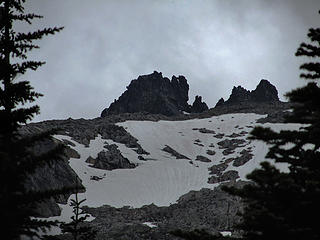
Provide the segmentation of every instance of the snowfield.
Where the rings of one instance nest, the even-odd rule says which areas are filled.
[[[254,126],[258,125],[256,120],[265,116],[254,114],[228,114],[204,119],[195,119],[184,121],[160,121],[156,122],[146,121],[128,121],[116,124],[123,127],[133,136],[138,139],[138,143],[151,155],[144,155],[146,161],[138,159],[138,154],[132,149],[126,147],[125,145],[98,137],[90,142],[90,146],[86,147],[72,140],[70,136],[58,135],[53,136],[59,140],[66,139],[74,143],[74,147],[70,146],[80,154],[80,159],[71,158],[68,162],[81,179],[87,191],[78,195],[80,199],[87,199],[84,205],[91,207],[98,207],[106,204],[116,207],[128,206],[136,208],[152,203],[159,206],[167,206],[177,201],[179,197],[193,190],[199,190],[203,188],[215,188],[219,183],[213,184],[206,183],[210,177],[208,168],[222,162],[226,159],[239,156],[240,152],[251,147],[253,158],[242,166],[234,167],[231,162],[225,171],[234,170],[238,171],[240,178],[244,180],[247,174],[259,166],[260,162],[265,160],[268,147],[262,142],[247,140],[248,135],[242,132],[250,132]],[[93,168],[85,161],[89,156],[96,158],[98,153],[104,149],[105,143],[116,144],[124,157],[128,158],[130,162],[137,164],[135,169],[121,169],[109,171]],[[247,142],[235,149],[233,153],[225,156],[217,143],[227,139],[234,139],[230,135],[234,133],[241,134],[235,139],[243,139]],[[262,125],[276,130],[285,129],[297,129],[302,125],[296,124],[268,124]],[[62,209],[62,216],[51,218],[65,221],[69,221],[73,210],[67,205],[60,205]],[[169,153],[161,150],[167,145],[190,159],[177,159]],[[195,160],[198,155],[207,157],[212,162],[203,162]],[[203,133],[198,130],[202,128],[216,132],[214,133]],[[90,180],[91,176],[102,177],[100,181]],[[278,165],[283,171],[287,171],[287,165]],[[207,150],[216,151],[215,155],[207,154]],[[215,137],[216,134],[225,134],[221,139]]]

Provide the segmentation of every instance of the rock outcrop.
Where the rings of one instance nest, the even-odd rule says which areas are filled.
[[[32,174],[26,179],[25,184],[26,188],[30,191],[36,191],[44,192],[49,190],[53,190],[67,188],[73,188],[78,187],[81,192],[85,190],[82,184],[80,179],[74,171],[70,166],[67,160],[70,158],[70,154],[77,157],[77,152],[68,150],[68,147],[66,147],[64,153],[59,160],[54,161],[49,164],[44,164],[36,168]],[[60,215],[61,210],[56,203],[65,204],[67,203],[67,200],[72,193],[72,192],[61,195],[58,195],[53,198],[46,199],[39,203],[37,203],[35,207],[37,216],[44,217],[55,216]],[[47,152],[55,148],[57,145],[62,143],[58,141],[51,139],[46,139],[39,142],[33,147],[33,151],[36,156]]]
[[[227,106],[240,104],[251,103],[262,103],[275,102],[279,102],[278,92],[275,86],[271,84],[268,80],[262,80],[260,81],[255,90],[251,91],[247,90],[244,88],[240,86],[236,87],[233,87],[232,92],[228,100],[226,101],[222,98],[217,102],[216,107],[223,106]]]
[[[105,148],[109,151],[103,151],[99,152],[97,157],[96,159],[90,158],[91,159],[86,161],[90,163],[91,163],[93,168],[94,167],[99,169],[110,170],[119,169],[123,169],[136,168],[135,164],[131,163],[130,162],[127,158],[123,157],[123,156],[118,148],[118,146],[114,144],[110,144],[112,145],[106,145]]]
[[[200,113],[208,110],[209,109],[206,103],[204,102],[202,102],[202,97],[200,96],[196,96],[194,102],[191,107],[190,112],[193,113]]]
[[[188,96],[189,86],[185,77],[184,76],[172,77],[171,81],[167,78],[162,76],[162,73],[154,71],[152,74],[140,76],[136,79],[131,81],[125,92],[107,108],[102,111],[101,117],[105,117],[111,115],[125,113],[145,112],[153,114],[161,114],[167,116],[172,116],[181,114],[182,111],[187,112],[193,111],[194,112],[200,112],[208,109],[205,103],[202,102],[201,97],[197,97],[193,107],[188,104],[189,97]]]
[[[153,204],[144,206],[140,208],[129,208],[131,207],[115,208],[107,205],[97,208],[90,208],[86,207],[83,209],[95,217],[95,219],[87,224],[98,230],[97,239],[112,239],[110,240],[123,239],[142,240],[146,239],[151,240],[178,240],[182,239],[171,234],[169,232],[179,229],[186,231],[191,231],[197,229],[203,229],[214,235],[221,237],[220,231],[232,231],[237,236],[234,230],[234,226],[240,223],[241,219],[238,213],[243,210],[244,204],[239,197],[233,196],[224,191],[220,186],[213,190],[207,189],[202,189],[199,191],[192,191],[180,197],[176,203],[166,207],[158,207]],[[241,188],[249,182],[238,181],[236,182],[225,183],[222,185],[233,186],[236,188]],[[155,227],[150,227],[145,223],[152,223]]]
[[[189,159],[189,158],[179,153],[169,146],[167,145],[161,150],[169,153],[173,156],[177,158],[175,159]]]

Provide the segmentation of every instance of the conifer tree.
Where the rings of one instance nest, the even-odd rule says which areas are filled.
[[[232,187],[223,187],[227,192],[241,197],[246,205],[242,214],[242,222],[236,227],[243,233],[241,238],[224,237],[224,239],[268,240],[272,239],[309,240],[320,240],[319,218],[320,208],[320,95],[320,89],[315,82],[310,82],[304,87],[296,89],[286,94],[289,102],[294,103],[292,113],[287,117],[286,122],[305,124],[298,130],[293,131],[287,130],[276,132],[269,128],[257,127],[252,131],[250,139],[263,141],[271,146],[266,157],[273,160],[277,163],[286,163],[289,167],[290,172],[282,172],[268,161],[261,162],[261,168],[255,170],[246,177],[253,182],[240,189]],[[300,68],[303,72],[299,77],[309,80],[320,80],[320,28],[311,28],[308,33],[309,43],[301,43],[295,56],[311,57],[313,61],[302,64]],[[188,232],[177,231],[172,234],[191,240],[203,239],[221,239],[198,231]]]
[[[84,226],[84,223],[89,216],[89,215],[84,212],[81,206],[82,203],[86,201],[86,199],[79,200],[78,195],[78,191],[77,189],[75,195],[74,193],[75,198],[71,200],[70,205],[73,209],[73,216],[71,216],[72,221],[69,223],[62,223],[60,226],[62,233],[69,233],[73,236],[73,240],[92,240],[96,239],[96,234],[97,232],[89,226]]]
[[[247,176],[253,183],[241,189],[226,189],[231,193],[242,197],[247,205],[242,215],[243,221],[239,227],[244,233],[243,239],[258,240],[282,239],[299,240],[305,239],[312,240],[320,239],[320,231],[318,219],[320,208],[320,154],[319,150],[320,144],[320,89],[315,82],[310,82],[304,87],[288,92],[286,96],[294,105],[292,114],[287,118],[287,122],[301,123],[305,124],[299,130],[275,132],[269,128],[257,127],[251,132],[251,139],[262,140],[271,146],[266,157],[272,159],[277,163],[288,163],[290,172],[285,173],[280,171],[274,166],[268,162],[263,162],[260,169],[255,170]],[[296,56],[312,57],[313,61],[301,65],[300,69],[304,71],[299,77],[309,80],[320,80],[320,28],[311,28],[308,33],[309,43],[302,43],[296,52]]]
[[[66,191],[55,190],[43,192],[32,192],[27,190],[24,183],[26,178],[38,167],[42,164],[47,164],[55,160],[60,159],[62,147],[60,145],[46,153],[39,155],[35,155],[32,151],[33,146],[44,139],[50,138],[51,132],[46,132],[36,135],[23,136],[19,134],[19,128],[33,118],[35,114],[39,113],[39,106],[24,107],[24,103],[33,103],[38,97],[43,96],[39,93],[35,92],[28,81],[18,81],[15,76],[23,74],[28,70],[37,70],[44,62],[27,60],[27,55],[29,51],[40,47],[33,42],[47,35],[52,35],[62,30],[62,28],[52,27],[25,33],[15,31],[13,25],[16,22],[25,22],[31,24],[33,20],[42,18],[43,17],[32,13],[26,14],[23,5],[26,0],[0,0],[1,19],[0,30],[0,183],[1,181],[0,194],[1,234],[1,239],[19,239],[21,235],[31,236],[37,236],[39,230],[44,230],[56,223],[50,221],[38,220],[31,217],[35,214],[33,207],[36,202]]]

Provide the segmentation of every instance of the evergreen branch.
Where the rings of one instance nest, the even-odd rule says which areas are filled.
[[[20,103],[23,105],[28,102],[33,102],[37,98],[43,96],[42,94],[32,91],[33,89],[28,81],[22,81],[17,83],[13,83],[7,91],[0,89],[0,103],[3,107],[5,104],[5,99],[10,99],[14,105]]]
[[[306,109],[312,108],[316,106],[320,106],[318,99],[320,92],[320,90],[315,82],[309,82],[307,86],[293,90],[290,92],[285,94],[286,97],[292,102],[298,103],[301,105],[294,105],[301,108],[302,106]],[[315,108],[319,109],[318,107]]]
[[[33,32],[25,33],[20,33],[16,34],[15,39],[13,40],[17,41],[21,41],[30,42],[34,40],[36,40],[43,39],[41,38],[45,35],[52,35],[63,30],[64,27],[56,27],[52,28],[44,28],[44,29]]]
[[[34,115],[39,114],[39,111],[40,109],[38,105],[27,108],[20,108],[12,111],[12,121],[14,121],[21,124],[26,124],[26,122],[32,119]]]
[[[318,41],[316,42],[320,43],[320,28],[311,28],[310,27],[309,32],[307,35],[311,40],[312,41]]]
[[[301,79],[302,78],[315,80],[313,79],[320,79],[320,74],[319,73],[311,74],[305,74],[304,73],[300,74]]]
[[[10,18],[15,21],[25,21],[30,24],[32,24],[32,22],[30,22],[34,19],[39,19],[43,18],[43,16],[34,14],[19,14],[17,15],[14,14],[10,15]]]
[[[302,43],[295,54],[297,56],[301,56],[316,57],[320,57],[320,48],[317,46],[312,45],[310,44]]]
[[[302,70],[310,71],[311,72],[315,72],[316,74],[320,74],[320,63],[318,62],[309,62],[311,63],[306,63],[301,65],[300,68]]]
[[[28,68],[34,71],[38,69],[37,68],[45,64],[45,62],[33,61],[25,61],[25,62],[13,64],[12,66],[15,72],[15,73],[19,73],[24,74]]]
[[[39,47],[38,45],[22,43],[17,43],[11,50],[13,57],[15,57],[23,59],[27,59],[26,53],[34,49],[39,49]]]
[[[25,0],[20,0],[16,1],[16,0],[14,1],[7,1],[8,7],[10,9],[14,9],[19,12],[22,13],[24,12],[24,7],[22,6],[22,2],[25,2]]]

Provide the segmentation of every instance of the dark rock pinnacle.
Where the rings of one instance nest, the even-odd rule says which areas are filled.
[[[183,76],[173,76],[171,80],[162,76],[162,73],[154,71],[152,74],[139,76],[137,79],[131,81],[125,92],[107,108],[102,111],[101,116],[102,117],[115,114],[126,113],[145,112],[153,114],[161,114],[167,116],[172,116],[181,114],[182,111],[189,112],[193,109],[196,113],[206,108],[206,104],[201,101],[201,97],[194,102],[195,106],[192,108],[188,103],[189,98],[188,96],[189,86],[185,77]]]
[[[216,107],[223,106],[231,105],[235,105],[243,103],[258,103],[279,102],[278,92],[275,86],[271,84],[268,80],[262,80],[260,81],[255,90],[251,91],[247,90],[244,88],[240,86],[236,87],[233,87],[232,92],[228,100],[226,101],[222,98],[217,102]]]

